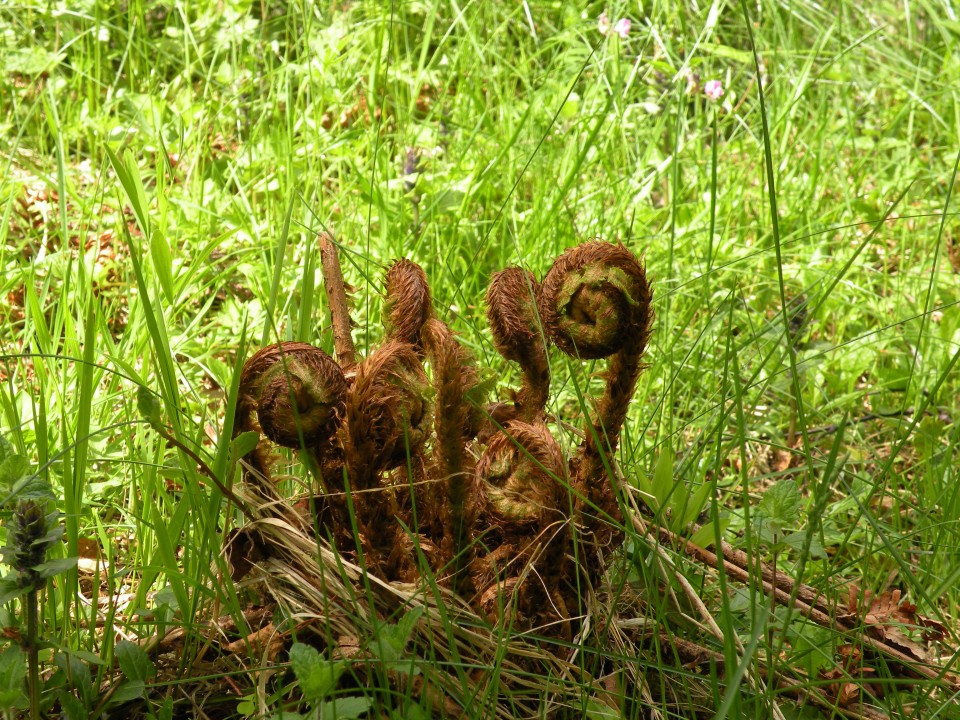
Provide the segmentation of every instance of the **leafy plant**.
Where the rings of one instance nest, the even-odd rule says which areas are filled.
[[[669,446],[660,451],[652,477],[640,472],[635,479],[645,504],[674,532],[680,533],[700,516],[707,504],[712,486],[710,482],[703,482],[695,487],[689,487],[682,479],[675,474],[675,454]],[[707,523],[691,536],[691,541],[705,548],[713,542],[714,534],[713,523]]]
[[[0,677],[0,698],[7,699],[6,708],[18,707],[22,699],[15,689],[11,669],[22,666],[25,654],[27,667],[26,680],[28,704],[32,717],[39,718],[41,685],[39,659],[41,640],[39,621],[39,594],[46,584],[47,579],[76,566],[76,558],[47,559],[48,551],[62,539],[64,533],[52,488],[35,473],[31,472],[29,462],[15,453],[10,442],[0,435],[0,509],[6,512],[7,541],[2,550],[3,562],[12,568],[0,581],[0,605],[20,598],[26,621],[20,636],[22,650],[8,646],[2,653]]]
[[[359,717],[368,711],[373,704],[371,699],[362,695],[337,696],[336,689],[341,676],[348,670],[348,663],[344,661],[333,661],[326,658],[314,648],[302,643],[294,643],[289,650],[290,661],[303,699],[312,709],[308,712],[303,714],[287,711],[280,712],[272,716],[272,720],[346,720]]]
[[[821,558],[826,556],[825,550],[811,527],[802,530],[798,529],[804,525],[804,501],[797,482],[785,477],[765,491],[758,505],[752,512],[752,521],[760,539],[774,554],[789,551],[800,552],[807,546],[810,557]]]

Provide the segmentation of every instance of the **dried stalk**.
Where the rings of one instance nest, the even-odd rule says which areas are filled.
[[[336,245],[331,235],[326,232],[321,232],[318,237],[324,283],[333,329],[335,354],[338,362],[342,368],[347,369],[355,364],[356,352],[352,339],[350,318],[345,286]]]

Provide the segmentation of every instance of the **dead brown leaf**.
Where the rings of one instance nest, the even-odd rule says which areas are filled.
[[[290,634],[277,632],[275,625],[271,623],[241,639],[223,646],[224,651],[237,654],[248,654],[252,656],[258,656],[264,652],[268,660],[273,661],[283,648]]]
[[[898,589],[883,592],[878,595],[870,591],[864,591],[861,602],[859,588],[853,584],[849,590],[846,614],[839,617],[840,621],[854,624],[860,621],[867,627],[870,635],[884,641],[918,662],[932,662],[931,649],[923,643],[941,642],[947,635],[947,629],[941,622],[918,614],[916,605],[902,599],[902,591]],[[916,630],[921,630],[922,643],[914,637]]]
[[[839,665],[828,671],[821,670],[818,674],[821,679],[832,681],[826,688],[827,694],[841,706],[847,706],[860,700],[862,689],[868,689],[872,693],[877,694],[878,688],[869,685],[867,679],[876,676],[876,669],[864,664],[862,651],[860,647],[850,644],[837,647],[837,658]]]

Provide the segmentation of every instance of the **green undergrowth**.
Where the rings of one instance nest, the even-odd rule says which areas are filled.
[[[561,250],[594,236],[621,242],[643,258],[654,285],[656,323],[617,460],[643,516],[689,537],[700,524],[699,545],[721,539],[822,592],[869,633],[871,602],[894,594],[917,608],[895,622],[920,653],[956,673],[953,645],[960,583],[960,484],[957,479],[960,264],[954,193],[960,121],[960,21],[941,3],[713,3],[166,2],[82,2],[0,6],[0,268],[0,432],[25,464],[1,473],[9,516],[18,479],[35,475],[53,487],[66,532],[49,557],[80,559],[46,582],[39,616],[46,709],[93,717],[118,707],[165,718],[206,707],[207,716],[422,717],[441,712],[430,695],[391,696],[389,667],[378,693],[358,682],[343,690],[348,667],[300,645],[212,660],[210,623],[221,623],[231,640],[246,636],[255,596],[233,584],[219,552],[237,514],[210,477],[233,483],[237,450],[226,440],[241,364],[255,349],[280,340],[303,340],[333,351],[316,236],[327,229],[339,242],[360,352],[380,343],[381,271],[392,258],[407,257],[425,268],[439,313],[507,391],[520,377],[494,350],[481,302],[491,273],[517,263],[541,277]],[[707,643],[727,661],[693,668],[655,633],[644,657],[626,656],[602,633],[587,634],[582,652],[597,661],[570,713],[595,717],[771,717],[776,706],[791,718],[882,711],[898,717],[960,717],[949,682],[917,677],[890,659],[863,654],[857,638],[776,608],[756,584],[742,584],[667,547],[681,574],[700,592],[724,637]],[[699,618],[628,521],[631,536],[609,575],[668,635],[702,640]],[[554,357],[551,413],[575,425],[599,388],[602,366]],[[772,681],[782,672],[834,699],[833,710],[798,701]],[[24,631],[21,601],[10,601],[1,615],[9,650]],[[597,29],[603,11],[611,23],[630,18],[627,37]],[[296,493],[306,472],[293,464],[281,488]],[[5,690],[0,653],[0,703],[21,708],[24,699]],[[387,663],[405,659],[405,635],[389,646]],[[180,627],[175,651],[154,642]],[[938,641],[923,622],[942,623],[949,633]],[[707,81],[722,83],[722,98],[707,97]],[[273,618],[288,640],[293,620]],[[383,618],[401,637],[404,618]]]

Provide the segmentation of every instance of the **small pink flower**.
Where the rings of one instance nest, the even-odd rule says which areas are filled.
[[[722,97],[724,90],[722,83],[718,80],[708,80],[703,87],[703,92],[710,100],[715,101],[719,100]]]
[[[604,10],[599,17],[598,22],[598,29],[601,34],[605,36],[609,33],[610,27],[610,23],[607,14],[606,10]]]
[[[615,24],[614,31],[624,40],[628,38],[631,26],[631,21],[627,18],[622,18]]]

